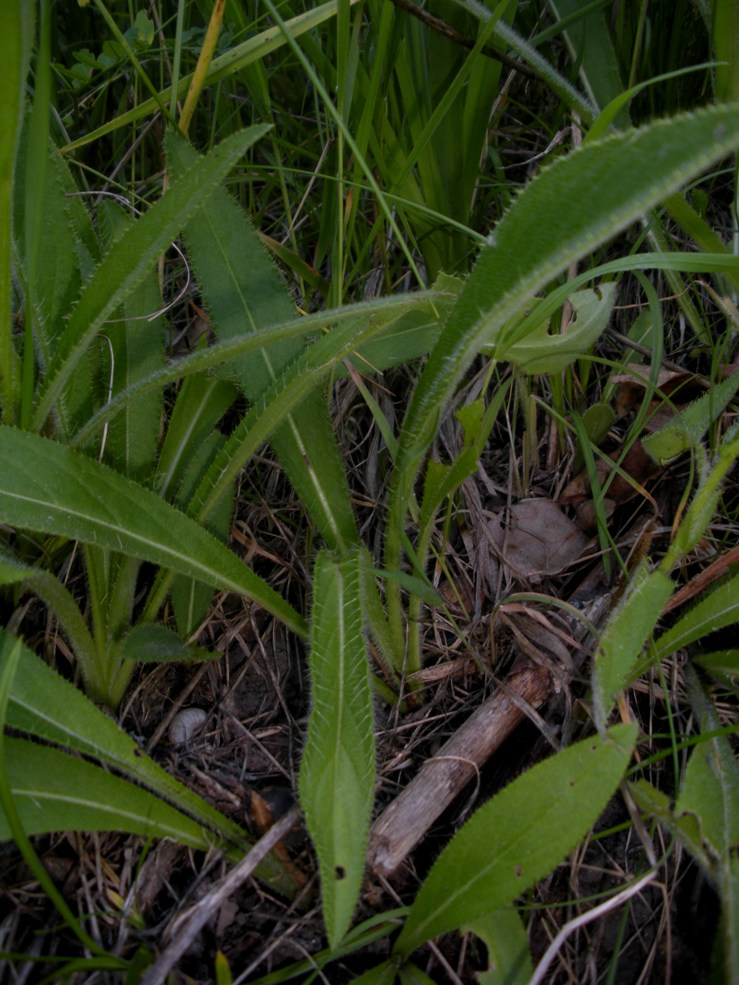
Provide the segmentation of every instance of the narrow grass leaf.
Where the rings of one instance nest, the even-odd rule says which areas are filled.
[[[715,67],[715,92],[718,100],[727,101],[739,101],[739,6],[735,0],[712,0],[713,20],[712,38],[715,57],[718,63]]]
[[[79,294],[82,283],[92,273],[98,249],[92,224],[67,165],[49,138],[36,154],[48,157],[42,178],[43,182],[27,189],[21,181],[16,183],[14,213],[14,243],[16,271],[24,291],[25,318],[24,331],[32,333],[35,358],[42,378],[47,370],[62,334],[65,319]],[[90,365],[83,361],[78,367],[73,380],[57,399],[57,427],[61,435],[67,436],[73,428],[73,422],[85,419],[92,411],[92,377]],[[34,225],[27,213],[38,210],[42,217],[45,230],[54,229],[54,236],[46,235],[36,249],[43,257],[34,259],[29,249],[27,228]],[[28,124],[18,149],[17,168],[20,173],[25,172],[29,156],[34,152],[29,145]]]
[[[84,288],[67,324],[47,373],[44,387],[34,414],[34,428],[41,428],[62,389],[68,383],[87,348],[106,320],[143,279],[158,257],[180,231],[182,227],[221,182],[244,152],[267,132],[268,126],[254,126],[229,136],[205,157],[198,159],[190,170],[173,183],[161,199],[139,218],[109,250]]]
[[[190,514],[194,491],[226,440],[216,426],[238,395],[238,389],[228,381],[205,375],[185,379],[180,387],[158,463],[157,473],[160,477],[159,493]],[[183,637],[189,636],[206,617],[213,595],[213,589],[208,585],[179,576],[173,580],[170,594],[178,630]],[[235,480],[227,486],[221,499],[204,524],[209,531],[223,541],[227,539],[231,526],[236,488]]]
[[[301,636],[305,634],[305,622],[291,606],[206,530],[151,491],[74,451],[48,439],[12,428],[0,426],[0,522],[19,528],[51,533],[104,547],[148,561],[228,591],[237,592],[257,602]]]
[[[192,449],[199,447],[208,434],[212,433],[218,423],[238,396],[238,389],[229,382],[210,375],[184,378],[178,394],[169,418],[167,431],[157,463],[158,491],[162,497],[170,499],[177,494],[184,475],[189,466]]]
[[[485,804],[460,830],[438,858],[417,895],[395,947],[396,953],[406,956],[429,939],[467,925],[514,901],[556,866],[594,824],[613,793],[630,760],[638,732],[637,725],[617,725],[605,735],[585,739],[532,768]]]
[[[165,362],[165,343],[162,317],[150,317],[161,308],[162,300],[154,266],[144,274],[137,291],[124,299],[121,311],[121,320],[111,325],[107,332],[112,355],[111,392],[119,392],[163,366]],[[146,480],[154,470],[160,436],[163,407],[163,391],[150,391],[135,402],[130,402],[110,423],[105,446],[105,461],[130,478]],[[98,211],[98,225],[113,241],[134,224],[134,220],[115,203],[104,201]]]
[[[739,424],[735,424],[726,433],[709,468],[704,460],[701,467],[702,475],[700,484],[671,543],[666,551],[660,566],[662,570],[668,571],[691,551],[699,543],[707,528],[713,521],[725,478],[739,457]],[[702,453],[702,447],[698,446],[697,452]]]
[[[312,709],[299,779],[300,798],[309,831],[319,857],[324,920],[331,948],[336,947],[348,931],[361,887],[374,793],[375,776],[372,699],[368,658],[363,634],[360,565],[365,563],[358,551],[338,560],[325,551],[318,555],[315,568],[310,658]]]
[[[594,662],[593,677],[593,689],[596,723],[601,731],[605,730],[606,723],[616,697],[628,683],[646,642],[660,617],[663,608],[674,588],[674,582],[660,570],[650,572],[646,566],[641,566],[632,578],[624,601],[611,615],[602,634]]]
[[[549,0],[549,5],[557,17],[568,22],[564,35],[574,63],[578,66],[580,79],[591,101],[599,110],[603,110],[623,88],[623,82],[620,75],[619,62],[608,27],[605,10],[599,9],[581,10],[585,5],[579,0]],[[630,123],[627,108],[623,105],[613,121],[619,126],[624,127]]]
[[[252,63],[263,59],[286,44],[282,30],[275,26],[257,34],[238,45],[231,47],[221,55],[212,60],[205,77],[206,83],[212,84],[237,73]],[[111,120],[67,145],[63,149],[65,153],[69,153],[115,131],[132,124],[159,111],[161,104],[185,95],[192,81],[193,73],[180,78],[176,88],[165,88],[159,95],[158,100],[153,98],[140,102],[132,109]],[[316,28],[336,15],[337,0],[331,0],[288,20],[287,26],[291,36],[297,37]],[[353,4],[359,0],[349,0]]]

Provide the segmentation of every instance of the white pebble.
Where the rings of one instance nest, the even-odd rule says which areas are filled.
[[[207,718],[207,714],[203,709],[191,707],[180,710],[173,718],[168,730],[168,737],[171,744],[177,746],[186,744],[193,736]]]

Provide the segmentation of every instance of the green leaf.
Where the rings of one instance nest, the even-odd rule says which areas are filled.
[[[96,655],[96,649],[79,607],[69,590],[50,572],[45,569],[27,564],[16,558],[8,548],[0,547],[0,585],[24,583],[34,591],[53,610],[74,650],[84,679],[88,682],[92,664]]]
[[[317,336],[323,338],[328,325],[333,326],[329,335],[338,334],[344,339],[341,330],[350,322],[358,337],[353,352],[351,346],[345,353],[342,340],[340,359],[355,355],[361,362],[366,344],[391,321],[410,309],[426,310],[430,326],[436,324],[436,302],[448,300],[432,292],[420,292],[414,295],[407,294],[358,303],[339,308],[291,318],[285,323],[268,327],[253,334],[217,344],[178,359],[171,365],[115,396],[82,427],[71,442],[75,446],[85,446],[92,435],[126,403],[153,388],[157,388],[170,382],[227,365],[234,359],[284,338]],[[335,360],[325,368],[325,375],[333,371]]]
[[[371,323],[359,325],[350,322],[342,324],[307,348],[286,369],[250,409],[246,416],[230,435],[193,497],[191,511],[204,521],[224,494],[226,486],[234,480],[238,473],[279,425],[302,404],[303,400],[322,383],[340,360],[349,356],[357,344],[374,333],[376,327]],[[310,469],[314,466],[307,458],[304,464]]]
[[[605,11],[583,3],[579,0],[549,0],[549,5],[559,20],[568,19],[568,25],[564,33],[573,60],[577,65],[581,82],[592,101],[601,111],[623,87],[619,69],[619,62],[608,27]],[[629,122],[628,110],[620,106],[618,114],[613,114],[618,125],[627,126]]]
[[[532,768],[485,804],[460,830],[438,858],[418,894],[394,950],[405,957],[427,940],[475,921],[513,901],[554,868],[594,824],[620,780],[632,754],[638,730],[636,725],[617,725],[606,734],[581,741]]]
[[[720,893],[722,880],[727,878],[732,860],[736,861],[736,853],[739,842],[739,764],[727,737],[718,735],[699,744],[693,751],[684,774],[675,806],[676,815],[686,814],[696,816],[700,822],[704,844],[715,858]],[[694,672],[688,670],[689,697],[702,732],[714,731],[720,728],[720,722],[713,706],[706,696]]]
[[[641,779],[626,784],[640,810],[664,824],[684,845],[693,857],[707,872],[711,871],[713,861],[706,852],[702,841],[700,823],[698,817],[688,814],[676,817],[669,797],[645,780]]]
[[[715,67],[715,93],[718,100],[726,101],[739,99],[739,7],[735,0],[712,0],[713,20],[712,39],[715,57],[718,63]]]
[[[113,720],[25,646],[13,681],[8,712],[8,724],[15,729],[78,752],[104,763],[183,809],[203,826],[236,844],[245,843],[246,835],[242,830],[155,764]],[[0,628],[0,665],[5,665],[15,641],[14,637]]]
[[[411,962],[406,962],[400,965],[398,972],[398,976],[400,981],[400,985],[435,985],[434,981],[420,968],[415,964]]]
[[[739,456],[739,423],[729,429],[721,442],[714,460],[709,469],[704,460],[701,464],[701,479],[700,484],[670,545],[664,556],[660,566],[662,570],[668,571],[691,551],[700,541],[709,525],[713,522],[718,502],[722,492],[723,481]]]
[[[190,471],[192,455],[213,432],[218,423],[236,399],[239,392],[235,386],[229,382],[210,375],[185,378],[180,387],[175,404],[170,416],[166,435],[157,464],[158,490],[161,496],[171,499],[177,495],[180,508],[186,509],[192,493],[191,487],[185,496],[179,496],[182,481],[186,471]]]
[[[392,985],[396,981],[398,968],[396,963],[392,960],[388,960],[366,971],[351,981],[351,985]]]
[[[94,229],[65,161],[50,139],[46,143],[47,162],[42,185],[36,184],[28,195],[22,182],[16,182],[14,228],[16,270],[24,290],[24,305],[32,310],[34,317],[26,319],[24,330],[33,331],[35,355],[42,374],[46,372],[57,346],[69,310],[79,294],[81,285],[92,271],[98,250]],[[66,387],[57,402],[57,426],[62,434],[68,434],[74,421],[89,415],[92,408],[92,372],[89,358],[81,363],[72,383]],[[28,254],[26,227],[32,225],[26,214],[35,208],[41,212],[44,229],[54,228],[56,235],[43,238],[43,262],[33,261]],[[27,125],[19,147],[17,167],[20,173],[26,170],[27,159],[30,153]]]
[[[121,658],[141,662],[171,662],[188,663],[219,659],[220,654],[209,652],[203,648],[186,645],[175,632],[159,624],[135,626],[124,638],[120,653]]]
[[[463,929],[471,932],[482,939],[488,951],[488,966],[486,970],[475,974],[480,985],[526,985],[532,975],[532,966],[526,930],[520,915],[515,908],[509,907],[491,912]]]
[[[154,266],[144,276],[136,292],[124,299],[119,320],[114,321],[107,331],[112,357],[112,392],[117,393],[160,368],[165,364],[165,344],[162,317],[151,318],[163,305]],[[118,471],[132,478],[147,481],[153,472],[159,444],[163,406],[163,390],[153,390],[134,402],[127,403],[122,411],[111,420],[105,444],[105,461]],[[133,219],[121,211],[117,204],[105,201],[98,210],[98,225],[114,239],[133,225]],[[107,368],[108,358],[103,361]]]
[[[216,426],[238,396],[239,390],[228,381],[203,375],[184,379],[180,387],[158,463],[159,494],[173,500],[179,508],[192,515],[193,493],[226,440]],[[206,617],[213,597],[213,588],[200,582],[179,576],[173,580],[170,595],[178,630],[183,637],[189,636]],[[208,530],[223,541],[227,539],[231,526],[236,488],[235,479],[227,487],[221,499],[204,523]]]
[[[225,590],[237,592],[256,601],[301,636],[305,633],[305,622],[284,600],[203,528],[149,490],[76,452],[47,439],[12,428],[0,426],[0,521],[19,528],[51,533],[101,546],[151,562]]]
[[[188,223],[186,233],[190,255],[206,303],[219,338],[225,339],[255,331],[279,319],[288,320],[294,313],[294,306],[274,264],[266,253],[254,229],[228,192],[220,188],[210,198],[206,207],[197,212]],[[325,398],[320,389],[315,389],[272,435],[269,440],[329,546],[341,550],[358,539],[348,486]],[[248,399],[254,403],[274,383],[290,361],[305,347],[304,339],[283,340],[233,364],[232,370]],[[174,175],[181,174],[199,157],[186,142],[170,133],[167,144],[168,158]]]
[[[600,730],[604,730],[614,700],[628,683],[645,643],[656,625],[665,604],[674,589],[674,582],[661,571],[650,572],[646,566],[641,566],[634,575],[622,603],[611,615],[602,634],[594,662],[593,677],[593,691],[596,722]]]
[[[77,752],[102,763],[174,806],[196,822],[202,831],[211,832],[210,839],[220,838],[242,851],[250,843],[246,832],[162,769],[135,744],[110,716],[105,714],[80,691],[51,668],[25,646],[21,645],[21,658],[13,678],[6,723],[14,729]],[[276,861],[270,858],[259,869],[261,876],[290,894],[294,893],[294,884]],[[18,641],[0,627],[0,669],[4,667]]]
[[[0,403],[2,407],[2,422],[13,423],[20,394],[20,364],[13,342],[12,297],[12,273],[13,185],[15,173],[16,151],[26,97],[25,87],[32,45],[36,5],[13,0],[0,4],[0,35],[3,39],[3,83],[0,87],[0,118],[3,122],[0,132]]]
[[[360,564],[366,563],[358,551],[336,561],[326,552],[321,552],[316,559],[310,657],[312,710],[299,778],[300,798],[309,831],[317,851],[321,877],[324,920],[331,948],[337,947],[348,930],[361,887],[374,793],[374,756],[372,696],[368,658],[362,631],[362,604],[360,592]]]
[[[86,285],[66,326],[46,375],[45,383],[34,414],[34,429],[41,428],[60,393],[70,380],[89,345],[104,323],[128,295],[135,289],[188,219],[213,192],[244,152],[267,132],[268,126],[254,126],[229,136],[206,157],[198,159],[190,170],[171,184],[167,192],[145,213],[141,216],[109,250]]]
[[[254,62],[263,59],[286,43],[279,26],[275,26],[250,37],[212,60],[205,77],[206,84],[211,85],[240,71]],[[168,103],[172,96],[172,87],[160,91],[158,99],[151,98],[140,102],[132,109],[109,121],[66,146],[64,152],[70,152],[159,111],[162,105]],[[336,14],[337,0],[331,0],[291,19],[287,25],[292,36],[297,37],[319,26]],[[185,97],[194,75],[190,74],[180,78],[177,87],[177,97]]]
[[[498,224],[478,260],[416,386],[403,425],[391,496],[385,565],[390,570],[400,568],[403,528],[418,470],[437,431],[439,418],[467,369],[484,344],[502,353],[520,337],[505,338],[500,332],[555,276],[621,231],[687,181],[739,146],[739,106],[707,109],[610,136],[580,148],[546,168],[524,189]],[[395,635],[400,636],[399,603],[389,594],[388,602]]]
[[[722,907],[718,952],[723,966],[724,982],[739,981],[739,861],[736,854],[739,841],[739,765],[726,735],[717,735],[699,743],[691,753],[672,812],[666,796],[643,781],[634,786],[637,803],[664,823],[685,845],[717,889]],[[702,732],[714,732],[721,725],[713,707],[704,694],[694,672],[688,669],[689,698]]]
[[[693,663],[701,668],[716,679],[729,686],[735,688],[739,685],[739,649],[715,651],[693,659]]]
[[[730,378],[711,387],[709,391],[676,414],[669,424],[644,438],[642,444],[647,453],[659,464],[664,465],[697,445],[710,426],[720,415],[732,400],[739,389],[739,373],[734,373]]]
[[[577,317],[569,324],[565,334],[550,335],[548,323],[544,323],[525,338],[504,351],[502,357],[528,374],[556,373],[564,369],[578,358],[588,353],[605,328],[615,303],[617,286],[615,282],[602,284],[598,291],[590,290],[576,292],[569,298]]]
[[[429,441],[440,406],[446,403],[482,343],[505,350],[506,339],[498,336],[501,326],[554,277],[583,256],[618,233],[676,189],[739,145],[739,107],[712,108],[603,138],[561,158],[545,169],[525,188],[496,227],[488,247],[483,250],[414,393],[405,426],[402,446],[409,463]]]
[[[671,654],[710,633],[739,621],[739,573],[703,595],[699,601],[680,617],[678,621],[655,641],[654,648],[655,658],[659,660]]]
[[[96,765],[53,748],[25,740],[5,737],[8,774],[19,815],[25,831],[29,835],[68,830],[99,831],[121,830],[149,837],[170,837],[191,847],[208,850],[212,843],[199,824],[148,791],[109,773]],[[11,833],[4,816],[0,816],[0,840],[7,840]]]

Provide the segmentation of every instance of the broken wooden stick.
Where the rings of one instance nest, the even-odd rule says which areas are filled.
[[[510,674],[505,689],[500,688],[474,713],[437,754],[425,762],[417,775],[376,820],[370,833],[369,864],[376,874],[386,876],[394,871],[424,836],[430,827],[470,780],[478,774],[480,768],[525,717],[524,704],[538,709],[550,698],[552,691],[552,676],[544,667],[531,664]]]

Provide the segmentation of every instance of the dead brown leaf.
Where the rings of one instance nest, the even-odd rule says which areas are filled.
[[[506,525],[502,514],[495,517],[489,521],[489,531],[502,563],[507,567],[514,578],[535,584],[545,577],[559,573],[579,556],[590,542],[588,538],[553,500],[542,497],[519,502],[510,509]]]

